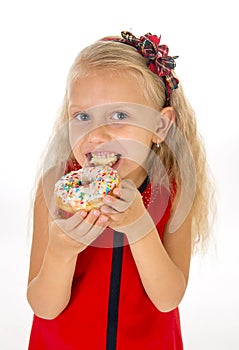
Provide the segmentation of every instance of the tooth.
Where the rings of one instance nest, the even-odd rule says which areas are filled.
[[[95,165],[104,165],[108,164],[111,166],[116,163],[117,160],[119,159],[120,155],[112,152],[113,153],[109,153],[102,151],[103,152],[94,153],[90,153],[90,155],[89,159],[90,163],[94,164]]]

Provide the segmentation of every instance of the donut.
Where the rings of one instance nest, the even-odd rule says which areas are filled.
[[[120,179],[116,170],[108,165],[100,166],[86,167],[76,171],[72,171],[63,176],[56,182],[54,190],[54,195],[57,206],[61,209],[65,211],[73,214],[79,210],[84,210],[89,211],[94,208],[98,208],[103,205],[102,198],[108,194],[112,193],[113,189],[119,185]]]

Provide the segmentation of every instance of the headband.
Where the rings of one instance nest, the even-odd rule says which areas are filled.
[[[176,66],[175,59],[179,56],[169,56],[168,54],[169,50],[167,45],[160,45],[161,36],[159,37],[150,33],[145,34],[139,38],[136,37],[131,33],[127,31],[122,31],[121,34],[122,38],[107,37],[100,40],[107,41],[113,41],[123,43],[135,47],[142,56],[148,60],[147,65],[152,72],[163,78],[165,86],[166,97],[166,101],[165,106],[170,106],[170,97],[172,90],[176,89],[178,88],[179,80],[174,76],[172,71]]]

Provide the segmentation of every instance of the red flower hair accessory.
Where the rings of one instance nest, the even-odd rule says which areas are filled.
[[[169,50],[167,45],[160,45],[161,36],[159,37],[150,33],[145,34],[139,38],[136,37],[131,33],[127,31],[122,31],[121,34],[122,38],[112,38],[108,37],[101,40],[107,40],[119,42],[135,47],[140,54],[147,59],[147,64],[151,71],[164,79],[165,86],[166,90],[166,106],[170,106],[170,97],[171,91],[178,88],[179,80],[173,75],[173,71],[176,66],[175,59],[179,56],[169,56],[168,54]]]

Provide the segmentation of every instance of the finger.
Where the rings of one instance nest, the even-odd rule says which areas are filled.
[[[90,226],[90,222],[84,222],[84,228],[86,229],[87,227],[88,231],[83,235],[79,234],[79,230],[76,228],[71,234],[71,236],[72,234],[74,239],[83,244],[88,245],[92,243],[104,230],[107,226],[109,222],[109,218],[105,215],[100,215],[94,223],[94,224]],[[81,224],[81,229],[83,225],[83,224]]]
[[[83,222],[84,218],[87,216],[87,212],[83,210],[81,210],[77,212],[69,218],[67,219],[61,219],[55,220],[55,221],[60,228],[66,232],[68,232],[72,231],[76,227]]]
[[[76,213],[66,220],[66,223],[69,228],[73,229],[81,223],[87,216],[87,212],[83,210],[81,210],[77,212]]]
[[[82,236],[88,233],[88,232],[91,228],[96,222],[100,215],[101,214],[99,210],[95,209],[94,209],[90,211],[84,220],[83,220],[76,226],[75,226],[74,230],[79,230],[79,227],[82,234]]]
[[[122,200],[126,202],[131,202],[134,200],[136,193],[136,187],[132,180],[126,179],[121,181],[119,188],[117,188],[116,193],[118,193],[118,197]],[[114,191],[113,193],[115,194]]]
[[[109,226],[108,224],[109,227],[112,222],[118,222],[118,223],[123,221],[124,219],[124,212],[120,213],[112,209],[113,210],[105,210],[108,211],[103,213],[109,217],[109,224]]]
[[[125,211],[131,204],[131,202],[126,202],[120,199],[116,199],[115,197],[111,196],[106,196],[103,201],[105,205],[104,204],[101,208],[101,212],[105,214],[117,213],[121,213]]]
[[[90,244],[102,233],[107,226],[109,222],[109,218],[105,215],[100,215],[98,219],[95,224],[96,225],[93,225],[90,231],[83,237],[82,238],[82,243],[90,245],[88,244]]]
[[[128,209],[133,202],[136,196],[136,188],[134,184],[131,180],[123,180],[121,186],[115,191],[118,197],[118,198],[115,197],[111,195],[106,196],[103,200],[104,204],[109,208],[104,207],[106,206],[101,207],[101,211],[106,214],[111,213],[119,212],[121,213]]]
[[[108,215],[115,214],[119,213],[119,211],[117,211],[112,207],[109,205],[104,205],[102,206],[101,207],[101,212],[104,214]]]

